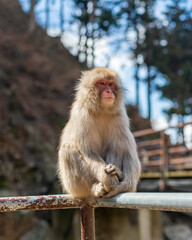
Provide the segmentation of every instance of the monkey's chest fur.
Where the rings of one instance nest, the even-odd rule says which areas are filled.
[[[122,134],[121,132],[121,128],[115,124],[114,117],[112,120],[110,116],[103,115],[101,115],[96,118],[95,117],[94,125],[94,129],[95,135],[94,133],[92,137],[93,142],[95,140],[100,144],[91,144],[92,146],[96,146],[97,149],[95,149],[98,155],[99,155],[103,158],[106,163],[107,164],[112,163],[119,167],[121,170],[122,162],[121,145],[120,141],[118,140],[120,135]]]

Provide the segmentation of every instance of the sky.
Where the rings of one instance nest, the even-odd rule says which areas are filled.
[[[135,103],[135,92],[134,69],[134,64],[132,60],[130,54],[121,52],[116,52],[110,62],[109,67],[114,70],[119,74],[123,82],[126,89],[126,99],[128,103],[133,104]],[[154,89],[152,96],[151,103],[152,101],[152,119],[151,117],[152,126],[156,129],[163,129],[168,127],[168,122],[166,116],[162,110],[167,108],[172,104],[167,100],[161,98],[161,93],[155,90]],[[76,55],[76,49],[73,47],[77,45],[78,38],[76,33],[78,29],[74,24],[67,24],[74,10],[72,0],[64,0],[64,15],[66,22],[65,28],[66,30],[63,35],[61,39],[65,47],[69,49],[72,54]],[[109,42],[109,38],[103,37],[101,40],[97,41],[96,48],[96,67],[104,67],[107,63],[107,59],[108,53],[112,51]],[[52,36],[57,36],[60,31],[58,27],[59,23],[59,13],[60,1],[56,0],[50,0],[50,5],[51,9],[50,16],[51,21],[50,27],[48,30],[48,34]],[[147,88],[145,83],[141,81],[140,86],[140,112],[143,117],[147,117]],[[45,20],[45,15],[44,8],[46,0],[42,0],[37,4],[35,9],[38,23],[42,26],[44,26]],[[164,0],[158,0],[157,5],[155,9],[155,13],[158,17],[162,18],[162,13],[165,9],[166,5]],[[22,6],[25,12],[30,9],[30,5],[28,0],[20,0]],[[192,7],[192,0],[186,0],[187,7]],[[173,118],[171,125],[175,125],[177,120]],[[192,132],[192,128],[187,127],[187,133]],[[141,75],[145,76],[144,69]],[[170,1],[166,0],[166,4]],[[160,78],[159,81],[163,81]],[[192,121],[192,119],[188,120]]]

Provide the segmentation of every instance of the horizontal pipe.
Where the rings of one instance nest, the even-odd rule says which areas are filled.
[[[102,207],[119,208],[140,209],[158,210],[163,211],[171,211],[192,212],[192,193],[123,193],[125,194],[120,194],[115,196],[115,197],[108,199],[96,199],[90,202],[89,204],[94,207]]]
[[[85,200],[81,199],[74,199],[69,195],[48,195],[36,196],[14,197],[0,198],[0,212],[5,212],[25,210],[45,210],[54,209],[77,208],[81,208],[85,203],[91,207],[95,208],[100,207],[120,208],[139,209],[160,210],[171,211],[192,212],[192,193],[123,193],[107,199],[102,198],[94,199],[89,199]]]
[[[20,211],[21,210],[44,210],[54,209],[75,208],[80,208],[82,205],[82,200],[78,199],[74,199],[69,195],[42,195],[40,196],[26,196],[12,197],[8,197],[0,198],[0,212]]]

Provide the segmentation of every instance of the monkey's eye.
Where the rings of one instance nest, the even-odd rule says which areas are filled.
[[[105,83],[101,81],[101,82],[98,83],[103,86],[105,85]]]
[[[113,87],[114,85],[113,81],[112,83],[111,81],[108,85],[109,87]]]

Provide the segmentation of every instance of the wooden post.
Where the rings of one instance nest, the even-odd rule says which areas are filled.
[[[151,218],[152,224],[152,239],[159,240],[163,240],[163,236],[162,221],[162,212],[160,211],[151,211],[151,215],[152,219]]]
[[[94,208],[89,206],[90,205],[85,204],[80,208],[81,220],[81,240],[95,240],[95,223]]]
[[[140,209],[139,212],[139,236],[140,234],[139,240],[152,240],[152,237],[151,232],[152,234],[151,225],[151,211],[146,209]]]
[[[160,183],[160,191],[164,191],[165,189],[165,171],[169,170],[168,169],[168,164],[166,154],[166,139],[165,132],[163,131],[160,132],[161,144],[161,154],[160,156],[162,164],[161,165],[160,170],[161,174]]]

